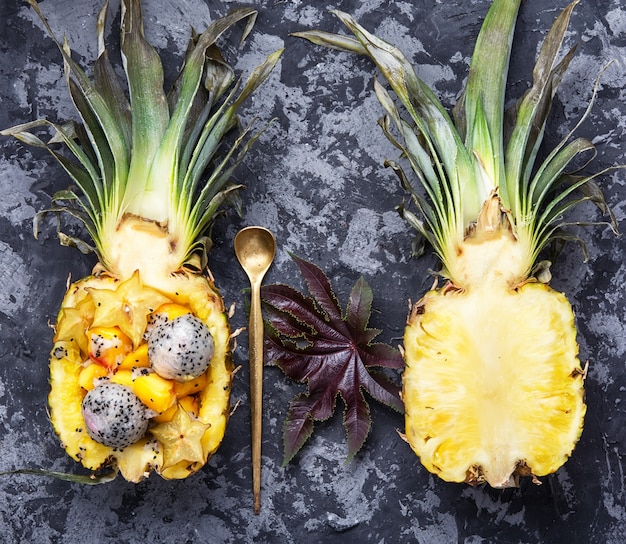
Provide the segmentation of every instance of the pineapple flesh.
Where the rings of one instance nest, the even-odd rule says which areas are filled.
[[[576,167],[577,162],[587,165],[596,148],[590,140],[573,135],[592,107],[598,80],[587,109],[575,128],[540,162],[537,157],[554,95],[576,49],[559,54],[576,0],[562,10],[544,39],[533,72],[533,83],[505,116],[506,79],[520,0],[494,0],[478,35],[464,92],[451,114],[419,76],[400,49],[368,32],[346,13],[334,11],[355,37],[314,30],[295,34],[316,44],[369,57],[374,62],[394,94],[375,78],[374,91],[385,112],[378,125],[414,172],[413,182],[400,163],[389,159],[385,164],[394,170],[411,199],[397,210],[417,232],[421,245],[430,244],[442,264],[436,285],[410,308],[404,335],[403,401],[405,406],[405,438],[427,470],[450,482],[485,483],[497,488],[519,485],[520,476],[538,477],[551,474],[567,461],[581,435],[586,409],[583,386],[586,370],[579,360],[574,313],[565,296],[549,287],[549,262],[539,260],[545,248],[572,240],[582,241],[562,217],[579,203],[591,201],[611,217],[605,224],[615,229],[615,222],[594,179],[603,172],[585,174]]]
[[[68,44],[57,41],[36,1],[29,0],[63,55],[67,83],[81,122],[57,125],[43,119],[1,131],[29,144],[48,149],[70,176],[76,186],[53,196],[54,207],[38,215],[35,224],[47,213],[67,212],[83,222],[94,246],[59,232],[61,243],[95,251],[99,261],[91,275],[68,285],[57,319],[50,358],[50,419],[67,453],[92,472],[109,467],[136,483],[154,471],[167,479],[182,479],[199,470],[221,444],[229,414],[233,366],[231,358],[232,337],[225,305],[206,266],[210,241],[206,235],[217,209],[227,200],[237,205],[237,186],[229,177],[261,132],[243,131],[227,148],[223,137],[238,125],[237,108],[268,76],[280,58],[281,51],[274,52],[242,82],[235,82],[234,72],[223,59],[214,42],[240,20],[246,22],[244,37],[251,31],[257,11],[242,7],[213,22],[202,34],[193,34],[179,75],[168,94],[163,91],[163,69],[157,52],[144,38],[140,0],[123,0],[121,22],[121,50],[127,81],[126,91],[108,58],[103,36],[108,8],[106,2],[98,18],[99,55],[95,63],[93,82],[72,59]],[[53,128],[54,136],[45,143],[32,129]],[[74,163],[54,149],[54,144],[65,144],[75,159]]]
[[[518,243],[507,228],[494,231],[476,231],[460,245],[457,265],[464,272],[462,285],[447,283],[442,287],[433,289],[411,308],[404,335],[405,370],[403,374],[403,399],[406,411],[406,439],[427,469],[447,481],[476,483],[487,482],[495,488],[513,486],[520,475],[542,476],[552,473],[565,462],[580,437],[586,408],[583,389],[584,373],[579,361],[573,310],[564,295],[537,281],[521,281],[516,255]]]

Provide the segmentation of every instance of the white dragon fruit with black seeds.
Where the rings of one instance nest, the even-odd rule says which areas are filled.
[[[191,314],[185,314],[174,319],[156,323],[147,333],[148,355],[152,368],[163,378],[175,380],[181,382],[192,380],[200,376],[208,369],[214,350],[214,341],[208,328],[202,321]]]
[[[166,313],[150,313],[147,320],[147,325],[143,335],[143,339],[147,341],[153,331],[157,328],[165,324],[171,320]]]
[[[122,449],[136,442],[145,435],[152,413],[139,399],[130,388],[124,385],[113,383],[104,383],[89,391],[82,401],[82,414],[85,421],[87,432],[92,439],[106,446]]]

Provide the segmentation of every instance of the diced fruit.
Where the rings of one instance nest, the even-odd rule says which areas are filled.
[[[177,410],[177,406],[179,405],[193,417],[198,417],[199,402],[197,398],[193,396],[185,396],[177,400],[177,404],[171,407],[162,413],[154,417],[153,420],[157,423],[167,422],[172,420]]]
[[[158,441],[148,435],[138,441],[125,448],[118,458],[118,467],[126,479],[132,482],[138,482],[144,479],[151,470],[157,469],[162,465],[163,459],[162,449]]]
[[[180,398],[197,393],[205,388],[207,384],[207,377],[206,372],[198,377],[192,380],[184,382],[174,382],[174,391],[178,398]]]
[[[152,420],[157,423],[161,423],[169,421],[173,418],[175,414],[177,409],[177,405],[175,404],[161,413],[153,417]]]
[[[173,320],[183,315],[189,314],[190,312],[189,308],[180,304],[171,302],[173,303],[165,303],[159,306],[149,317],[149,325],[153,323],[157,324],[165,318],[167,320]]]
[[[154,372],[142,375],[136,377],[133,383],[133,389],[138,398],[154,412],[161,413],[165,411],[176,403],[176,396],[174,389],[173,382],[158,375]]]
[[[197,419],[198,415],[199,404],[197,398],[193,396],[187,396],[179,399],[178,404],[184,408],[189,414]]]
[[[125,334],[117,327],[92,327],[87,332],[87,337],[89,340],[89,358],[95,362],[104,366],[111,370],[117,368],[132,349],[132,342],[129,337]]]
[[[88,391],[94,388],[97,381],[102,378],[106,377],[109,373],[108,368],[96,363],[90,363],[81,370],[78,380],[79,385],[84,389]]]
[[[133,388],[134,384],[133,374],[132,370],[122,369],[114,373],[110,378],[110,382],[119,384],[127,386]]]
[[[126,355],[121,363],[118,367],[118,371],[121,370],[131,370],[137,367],[149,367],[150,365],[148,354],[148,347],[147,343],[142,343],[137,349],[130,353]]]

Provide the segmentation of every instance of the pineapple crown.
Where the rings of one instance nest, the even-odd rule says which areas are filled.
[[[35,219],[35,234],[42,217],[51,212],[67,212],[84,223],[95,247],[59,231],[61,244],[76,246],[84,252],[95,250],[106,269],[115,260],[109,243],[123,218],[133,216],[155,223],[175,242],[179,267],[200,260],[199,267],[204,267],[210,242],[205,235],[219,206],[227,200],[236,203],[236,192],[241,186],[230,184],[230,177],[262,131],[252,134],[250,126],[244,130],[221,158],[217,156],[223,137],[237,125],[236,112],[245,99],[263,83],[279,60],[282,50],[276,51],[254,70],[245,82],[235,81],[234,71],[223,59],[214,42],[238,21],[246,21],[242,42],[252,30],[258,12],[249,8],[238,8],[214,22],[201,34],[192,33],[181,70],[168,94],[163,91],[163,67],[157,51],[144,37],[140,0],[123,0],[121,22],[121,54],[126,75],[128,96],[111,63],[104,42],[104,32],[108,8],[108,0],[99,13],[97,21],[98,55],[93,67],[93,82],[72,58],[68,43],[57,40],[35,0],[28,0],[39,16],[60,50],[64,60],[66,82],[81,121],[58,125],[46,120],[38,120],[2,131],[2,135],[11,135],[26,143],[48,150],[71,177],[80,191],[70,188],[53,195],[54,207],[38,214]],[[54,135],[46,144],[29,130],[43,126],[53,127]],[[50,146],[55,143],[65,144],[79,163],[69,160]]]
[[[464,239],[483,225],[510,229],[515,239],[525,246],[521,277],[529,275],[543,248],[555,241],[577,240],[585,251],[584,242],[564,227],[591,223],[563,222],[563,214],[588,199],[611,215],[610,225],[615,229],[616,223],[594,179],[609,169],[589,175],[581,174],[582,169],[566,173],[566,168],[582,155],[584,168],[595,155],[595,146],[586,138],[573,138],[573,134],[587,116],[593,104],[599,83],[598,75],[589,105],[574,129],[537,165],[536,160],[555,92],[575,52],[575,46],[557,60],[576,0],[566,7],[558,17],[545,38],[534,68],[532,85],[509,112],[504,112],[505,90],[514,31],[520,0],[494,0],[487,14],[476,42],[465,90],[450,116],[435,94],[416,74],[409,61],[399,49],[368,32],[346,13],[333,11],[356,38],[313,30],[293,34],[317,44],[369,57],[373,60],[410,117],[410,122],[401,116],[391,96],[381,83],[374,81],[375,92],[386,113],[379,123],[388,138],[409,162],[423,190],[418,192],[397,162],[389,160],[384,164],[393,169],[419,211],[416,215],[403,204],[397,208],[401,214],[435,250],[444,265],[444,274],[454,281],[455,251]],[[403,144],[391,134],[392,121],[402,138]],[[580,189],[582,196],[572,196]]]

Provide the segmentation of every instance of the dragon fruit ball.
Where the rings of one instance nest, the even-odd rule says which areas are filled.
[[[148,427],[151,412],[139,399],[130,388],[124,385],[113,383],[104,383],[89,391],[84,398],[82,402],[81,410],[88,434],[94,440],[102,444],[113,448],[122,449],[136,442],[145,435]]]
[[[155,322],[153,327],[147,332],[148,354],[151,366],[157,374],[164,378],[183,382],[195,379],[204,373],[209,367],[214,351],[214,341],[206,324],[192,314],[185,314],[174,319]]]

